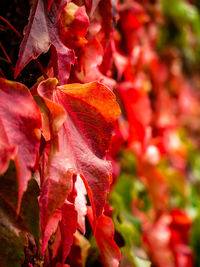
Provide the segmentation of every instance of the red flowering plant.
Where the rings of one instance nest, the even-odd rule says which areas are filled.
[[[200,19],[197,5],[191,1],[184,1],[84,0],[37,0],[31,1],[18,0],[4,3],[3,13],[0,19],[2,41],[0,45],[2,66],[0,70],[0,186],[0,266],[108,266],[112,267],[123,266],[169,266],[188,267],[200,263],[196,252],[199,246],[198,237],[200,233],[197,226],[199,219],[199,157],[198,153],[199,145],[198,133],[199,129],[199,77],[198,73],[200,33],[199,29]]]

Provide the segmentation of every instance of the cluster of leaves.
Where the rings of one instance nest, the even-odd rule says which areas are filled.
[[[2,24],[14,31],[17,37],[22,39],[15,68],[4,44],[0,44],[7,70],[1,69],[0,88],[0,228],[0,266],[95,266],[102,264],[109,267],[126,266],[145,267],[151,265],[150,260],[155,266],[180,267],[191,267],[199,263],[198,254],[200,232],[198,228],[200,217],[199,179],[200,159],[198,152],[200,145],[199,139],[200,113],[198,88],[200,84],[198,74],[200,33],[199,31],[200,19],[197,7],[188,1],[80,0],[30,0],[30,15],[22,36],[5,17],[0,17]],[[34,59],[43,76],[37,76],[31,68]],[[194,71],[189,67],[195,63]],[[40,64],[44,62],[45,68]]]

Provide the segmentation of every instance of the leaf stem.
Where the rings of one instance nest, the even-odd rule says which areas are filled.
[[[35,59],[36,62],[38,67],[40,70],[45,79],[48,79],[49,78],[48,75],[47,75],[45,70],[41,64],[38,59]]]
[[[1,16],[0,15],[0,19],[6,23],[7,23],[7,25],[17,34],[15,35],[19,35],[17,36],[21,39],[23,39],[23,37],[15,27],[7,20]]]
[[[16,34],[20,39],[23,39],[23,37],[15,27],[7,20],[1,16],[0,15],[0,20],[4,21]],[[38,59],[35,59],[37,65],[45,79],[48,79],[49,78],[48,75],[47,75],[45,70],[41,64]],[[2,48],[3,47],[1,43],[0,42],[0,46],[2,49],[6,57],[8,56],[5,50],[5,49]],[[7,59],[11,62],[9,56]]]
[[[6,78],[4,73],[3,72],[1,68],[0,69],[0,76],[1,74],[3,78]]]
[[[8,61],[8,62],[12,64],[12,62],[5,49],[0,40],[0,46],[5,56]]]

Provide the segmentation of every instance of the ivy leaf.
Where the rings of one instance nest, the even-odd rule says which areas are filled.
[[[39,96],[35,96],[34,98],[38,106],[41,113],[42,121],[42,127],[41,131],[44,138],[46,142],[50,141],[51,140],[56,139],[58,133],[62,125],[66,118],[66,113],[62,106],[61,106],[58,104],[53,103],[53,105],[52,106],[52,102],[46,99],[43,101]]]
[[[5,141],[5,133],[8,142],[8,146],[12,146],[8,149],[9,153],[6,153],[7,158],[6,161],[6,165],[9,159],[14,157],[14,159],[17,170],[18,182],[18,201],[17,214],[19,211],[23,193],[26,190],[28,182],[31,176],[31,168],[33,168],[36,162],[36,157],[39,147],[41,122],[41,118],[39,110],[26,86],[16,82],[12,82],[4,79],[0,79],[0,126],[4,129],[1,133],[1,141],[3,135]],[[17,151],[15,156],[14,156],[13,147],[16,147]],[[5,158],[5,155],[1,155],[1,157]],[[3,170],[5,170],[5,164]]]
[[[168,185],[165,176],[156,167],[151,165],[152,164],[144,163],[140,163],[139,166],[140,175],[143,176],[144,182],[146,185],[148,189],[150,197],[154,206],[155,211],[159,213],[159,212],[163,212],[166,208],[168,201],[168,193],[167,195],[168,189]]]
[[[58,77],[61,84],[65,83],[69,77],[70,67],[71,69],[71,64],[74,64],[75,59],[73,51],[65,46],[60,39],[58,31],[58,20],[56,12],[56,7],[52,3],[51,10],[47,13],[45,5],[45,1],[41,0],[36,0],[38,1],[34,1],[30,14],[29,18],[29,22],[26,29],[25,35],[20,46],[20,49],[15,69],[14,77],[16,78],[20,72],[32,59],[36,59],[41,53],[46,53],[49,49],[51,45],[55,48],[53,55],[57,59],[56,61],[54,57],[53,63],[54,73],[56,77]]]
[[[135,142],[139,142],[141,147],[139,152],[142,153],[142,149],[143,150],[146,148],[147,144],[146,145],[148,138],[148,128],[150,124],[152,113],[150,105],[150,102],[147,94],[141,87],[137,87],[134,83],[130,82],[124,82],[118,85],[118,91],[123,102],[127,115],[130,127],[129,128],[129,138],[128,142],[129,147],[133,147],[134,149],[134,144]],[[145,114],[143,111],[145,108]]]
[[[57,182],[52,179],[48,178],[43,184],[39,202],[40,204],[40,218],[41,222],[42,240],[42,255],[46,249],[47,243],[52,233],[57,229],[58,223],[61,219],[61,214],[58,209],[62,206],[71,188],[70,185],[71,178],[67,179],[67,173],[66,175],[66,182],[61,182],[61,180]]]
[[[75,50],[80,49],[87,41],[85,38],[89,25],[89,19],[88,17],[84,6],[80,7],[71,2],[69,2],[62,11],[59,21],[59,34],[61,39],[66,46]]]
[[[116,229],[122,236],[124,241],[124,245],[121,249],[124,254],[125,254],[127,258],[134,266],[139,267],[146,266],[142,264],[142,259],[137,258],[134,251],[134,245],[140,245],[141,224],[139,219],[133,216],[130,209],[131,207],[131,202],[133,198],[134,180],[132,176],[125,175],[120,177],[119,178],[111,196],[112,204],[114,209],[113,216],[113,221]]]
[[[95,31],[92,27],[88,43],[86,44],[85,49],[84,55],[82,57],[82,64],[81,69],[82,67],[82,72],[79,70],[76,71],[76,75],[81,82],[86,83],[91,82],[95,80],[101,82],[107,86],[112,89],[116,84],[115,80],[106,76],[101,72],[99,68],[102,63],[104,53],[102,44],[99,41],[96,36],[98,32],[99,25],[98,22],[94,28],[96,28]]]
[[[105,155],[108,149],[112,135],[113,125],[116,118],[120,113],[119,105],[115,101],[115,96],[110,90],[100,83],[96,82],[85,84],[72,84],[61,86],[55,86],[55,79],[49,79],[40,83],[38,89],[39,95],[44,99],[48,99],[63,106],[68,116],[58,134],[59,150],[58,154],[54,157],[61,158],[62,165],[59,160],[54,165],[55,169],[57,169],[57,176],[61,175],[61,172],[58,166],[69,169],[76,174],[80,174],[85,184],[95,216],[99,217],[102,213],[103,208],[111,180],[111,176],[112,170],[110,162],[105,160]]]
[[[42,53],[46,53],[48,50],[50,46],[50,38],[49,34],[48,29],[47,19],[45,11],[44,1],[40,0],[38,0],[33,2],[33,5],[31,9],[29,18],[29,22],[27,26],[24,38],[21,44],[17,62],[16,64],[14,76],[17,77],[20,72],[31,60],[31,59],[35,59]]]
[[[37,180],[31,179],[28,183],[28,187],[24,194],[22,199],[22,203],[20,212],[20,216],[22,219],[25,229],[27,229],[33,236],[37,246],[39,243],[40,235],[39,216],[39,208],[38,197],[40,192],[39,187],[36,181]]]
[[[24,254],[25,236],[10,220],[0,209],[0,222],[1,220],[0,229],[0,258],[0,262],[2,267],[11,267],[13,266],[20,267],[24,260]]]
[[[40,230],[39,225],[39,207],[38,202],[39,188],[36,181],[32,179],[28,182],[28,187],[23,196],[20,213],[17,218],[15,212],[16,210],[18,197],[17,186],[17,182],[16,171],[13,160],[11,162],[8,169],[0,178],[0,186],[1,190],[0,195],[0,222],[1,220],[0,229],[0,266],[18,266],[20,267],[24,260],[24,248],[26,245],[27,233],[32,234],[35,240],[36,245],[40,244],[39,243]]]
[[[57,209],[50,218],[44,228],[42,224],[43,229],[44,229],[42,233],[42,244],[41,255],[44,255],[44,253],[46,249],[48,242],[51,236],[56,230],[58,226],[59,220],[60,222],[62,217],[61,210],[59,209]]]
[[[73,244],[71,248],[69,256],[67,258],[67,262],[68,262],[70,266],[84,267],[86,266],[86,262],[88,255],[89,250],[90,248],[90,244],[87,238],[86,238],[78,231],[76,231],[74,235],[74,239]]]
[[[62,207],[62,219],[60,224],[61,234],[62,252],[62,263],[63,265],[70,251],[71,246],[73,242],[73,234],[75,233],[77,226],[77,213],[74,207],[74,205],[69,202],[68,204],[66,201]]]
[[[15,146],[11,146],[10,144],[5,130],[1,118],[0,119],[0,133],[1,131],[0,140],[0,156],[1,154],[0,161],[0,174],[4,173],[8,167],[10,159],[14,159],[15,156],[17,152],[17,148]]]
[[[115,267],[119,266],[119,262],[121,257],[120,250],[114,240],[114,226],[111,218],[108,217],[103,214],[98,218],[95,228],[94,224],[94,220],[93,216],[92,211],[89,206],[88,211],[88,218],[92,227],[94,234],[102,259],[104,266],[109,267]]]
[[[116,3],[113,3],[117,1],[115,0],[101,0],[99,4],[99,11],[102,17],[102,25],[104,33],[105,33],[105,38],[107,42],[110,39],[112,30],[114,25],[115,19],[117,15],[117,12]]]

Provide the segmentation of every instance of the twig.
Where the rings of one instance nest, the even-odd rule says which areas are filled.
[[[0,73],[2,76],[2,77],[6,78],[6,77],[1,68],[0,69]]]
[[[8,60],[2,57],[0,57],[0,60],[5,62],[9,64],[10,64],[12,63]]]
[[[36,62],[38,67],[42,73],[45,79],[48,79],[49,78],[45,71],[45,70],[41,64],[38,59],[35,59]]]

